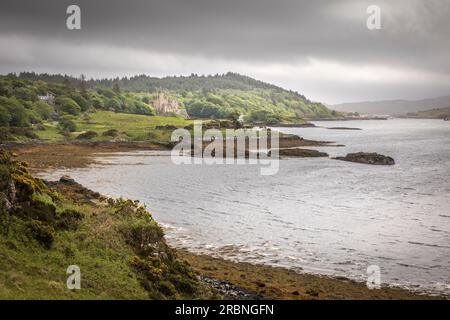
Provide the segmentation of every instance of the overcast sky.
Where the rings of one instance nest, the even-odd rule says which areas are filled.
[[[450,0],[369,0],[310,0],[128,0],[124,1],[100,0],[37,0],[0,0],[0,73],[27,71],[65,73],[78,76],[82,73],[93,78],[132,75],[145,73],[153,76],[224,73],[230,71],[241,73],[300,92],[312,100],[333,103],[367,100],[400,99],[418,99],[450,94]],[[74,3],[81,7],[81,30],[66,30],[66,7]],[[367,7],[374,4],[381,8],[381,30],[370,30],[366,28]]]

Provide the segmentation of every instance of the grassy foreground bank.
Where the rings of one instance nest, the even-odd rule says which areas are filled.
[[[128,200],[106,198],[85,188],[68,178],[50,184],[31,176],[27,163],[17,161],[7,152],[0,150],[0,299],[189,299],[209,296],[208,290],[203,287],[190,267],[177,258],[176,254],[165,242],[162,230],[145,208],[138,203]],[[66,270],[71,265],[78,265],[81,271],[81,290],[69,290],[66,285],[67,277]]]

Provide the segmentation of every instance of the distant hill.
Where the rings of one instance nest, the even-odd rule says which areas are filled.
[[[172,76],[160,78],[143,75],[110,79],[86,80],[86,84],[90,89],[103,88],[112,89],[117,85],[123,92],[144,93],[155,93],[159,91],[165,91],[174,101],[175,99],[181,108],[186,110],[190,117],[199,118],[225,118],[233,114],[244,115],[249,121],[267,123],[295,122],[305,118],[335,118],[343,115],[331,110],[321,103],[311,101],[298,92],[292,91],[239,74],[228,72],[230,73],[204,76],[193,74],[189,76]],[[79,87],[81,80],[70,76],[29,73],[19,73],[18,79],[35,81],[40,80],[49,83],[65,83],[75,88]]]
[[[408,113],[417,112],[423,110],[427,110],[435,108],[445,108],[450,106],[450,95],[448,96],[413,101],[403,100],[394,100],[366,102],[344,103],[330,106],[332,109],[343,112],[357,112],[361,114],[395,115],[393,116],[404,115]]]
[[[426,118],[435,119],[449,119],[450,117],[450,107],[446,107],[448,108],[437,108],[429,110],[421,111],[407,114],[408,117]]]

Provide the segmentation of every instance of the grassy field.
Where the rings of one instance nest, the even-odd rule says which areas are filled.
[[[450,107],[446,107],[448,108],[437,108],[429,110],[416,112],[417,113],[412,113],[408,114],[408,116],[413,117],[422,118],[441,119],[450,118]]]
[[[170,138],[171,131],[167,130],[158,130],[154,127],[168,125],[182,128],[192,123],[192,120],[188,120],[176,117],[171,117],[151,116],[117,113],[106,111],[98,111],[94,113],[89,113],[74,120],[77,126],[77,131],[71,134],[70,138],[74,138],[84,131],[94,131],[99,135],[91,140],[94,141],[103,141],[112,140],[111,137],[102,136],[103,133],[109,130],[114,129],[118,130],[118,134],[115,140],[130,141],[168,141]],[[41,140],[49,142],[65,141],[65,137],[58,131],[57,124],[48,122],[44,124],[45,130],[39,131],[35,131]]]

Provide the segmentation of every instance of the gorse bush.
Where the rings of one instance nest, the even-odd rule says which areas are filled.
[[[30,230],[30,234],[42,245],[46,248],[50,248],[52,245],[54,241],[54,237],[55,231],[53,227],[45,224],[41,221],[32,219],[28,224],[29,230]]]

